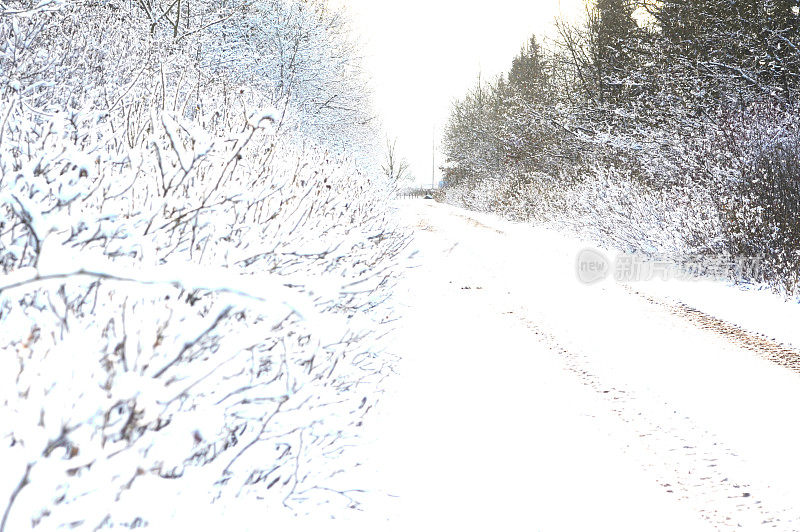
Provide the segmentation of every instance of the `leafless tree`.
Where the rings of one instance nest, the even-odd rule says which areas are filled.
[[[393,183],[400,183],[412,179],[409,170],[409,165],[406,159],[398,154],[397,147],[397,139],[392,140],[388,136],[386,139],[386,147],[384,163],[381,168],[385,176]]]

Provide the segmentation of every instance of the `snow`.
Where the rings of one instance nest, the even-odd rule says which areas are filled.
[[[740,326],[748,330],[756,332],[784,344],[800,348],[800,305],[795,301],[787,300],[767,289],[749,285],[741,286],[728,283],[699,280],[682,282],[674,280],[667,282],[653,282],[644,287],[647,293],[673,299]]]
[[[578,282],[574,257],[588,245],[553,232],[430,202],[400,201],[398,210],[415,228],[416,265],[403,285],[406,318],[395,337],[397,350],[404,358],[391,396],[384,401],[374,433],[375,482],[398,498],[386,508],[375,507],[371,517],[388,516],[398,531],[415,528],[563,530],[661,530],[798,529],[800,490],[800,431],[795,422],[800,396],[800,376],[662,309],[611,280],[589,287]],[[775,316],[795,312],[796,305],[718,284],[696,292],[694,303],[710,302],[724,292],[729,316],[738,317],[756,332],[761,322],[746,315],[756,299]],[[657,286],[676,299],[703,285],[696,283],[676,288],[670,285]],[[774,334],[793,334],[788,322],[785,329],[772,322]]]
[[[720,328],[700,326],[674,310],[680,301],[749,330],[798,346],[797,307],[761,292],[716,284],[583,285],[575,280],[575,256],[586,244],[546,231],[428,202],[403,203],[397,213],[417,228],[416,249],[405,250],[407,233],[386,208],[393,184],[377,177],[377,126],[356,40],[349,32],[346,14],[320,0],[271,0],[257,4],[196,2],[183,18],[153,18],[140,4],[44,1],[0,18],[0,449],[0,532],[33,528],[91,530],[114,528],[263,530],[349,527],[412,529],[674,530],[796,528],[800,462],[793,408],[800,399],[797,374],[767,360]],[[662,199],[643,188],[631,201],[641,220],[617,203],[598,213],[591,197],[628,198],[632,189],[609,169],[598,168],[578,206],[600,220],[652,252],[679,249],[688,229],[704,221],[705,211],[670,211],[667,218],[646,213]],[[403,253],[415,264],[401,286],[394,286]],[[654,148],[606,135],[598,146]],[[674,199],[690,204],[706,195],[676,188]],[[512,191],[510,180],[490,181],[483,192]]]

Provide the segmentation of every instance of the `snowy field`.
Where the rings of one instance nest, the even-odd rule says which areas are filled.
[[[800,403],[800,376],[726,336],[726,330],[706,327],[670,310],[662,301],[678,301],[740,327],[757,339],[760,332],[787,342],[797,339],[795,321],[776,318],[797,315],[797,306],[761,292],[750,293],[715,283],[632,283],[627,287],[610,280],[587,287],[576,279],[575,257],[586,245],[553,233],[425,200],[399,202],[399,214],[416,229],[416,266],[406,278],[401,295],[406,319],[397,334],[397,349],[404,359],[391,396],[385,400],[370,432],[376,440],[370,448],[377,484],[394,496],[366,506],[364,515],[370,523],[387,518],[394,529],[597,530],[800,530],[800,433],[796,421],[796,405]]]

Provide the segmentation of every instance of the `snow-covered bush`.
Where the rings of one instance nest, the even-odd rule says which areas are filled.
[[[585,175],[582,180],[564,186],[565,178],[536,175],[522,182],[513,178],[486,180],[472,187],[450,187],[445,190],[445,201],[474,210],[497,213],[511,219],[542,224],[594,241],[601,245],[633,252],[678,256],[710,253],[722,250],[722,223],[711,194],[701,187],[688,184],[657,189],[652,188],[613,168],[596,167],[591,174]]]
[[[731,255],[760,256],[764,279],[775,284],[781,292],[790,294],[800,288],[800,118],[792,111],[783,110],[767,103],[756,104],[724,114],[720,119],[719,132],[716,142],[719,150],[728,154],[730,171],[725,179],[714,183],[723,220],[724,239]]]
[[[240,21],[235,24],[223,24],[212,27],[203,41],[203,54],[210,71],[226,78],[236,85],[259,86],[266,84],[270,86],[269,94],[272,104],[281,111],[281,128],[297,131],[331,147],[352,152],[356,144],[375,151],[375,133],[368,125],[375,122],[368,81],[362,67],[358,41],[351,31],[345,12],[331,7],[325,0],[263,0],[242,4]],[[377,154],[371,151],[360,155],[369,157]]]
[[[398,254],[406,241],[387,213],[388,186],[351,159],[303,137],[278,133],[284,111],[269,106],[271,93],[214,78],[196,57],[192,35],[134,24],[143,13],[112,2],[9,2],[0,14],[0,370],[0,530],[161,526],[197,506],[216,501],[221,513],[232,498],[257,500],[261,512],[288,508],[304,514],[314,502],[331,501],[344,507],[357,504],[339,481],[344,450],[378,397],[382,379],[391,372],[391,361],[381,354],[381,337],[393,313],[388,304]]]
[[[760,269],[751,273],[756,277],[738,280],[764,282],[785,295],[797,293],[800,268],[800,231],[796,222],[800,208],[800,180],[797,175],[800,159],[797,119],[792,113],[758,106],[729,115],[720,113],[715,122],[696,127],[689,138],[666,128],[654,134],[646,129],[623,129],[614,135],[603,132],[583,138],[584,164],[565,165],[559,174],[525,173],[510,163],[496,176],[461,181],[445,188],[445,201],[476,210],[498,213],[510,218],[549,225],[609,247],[640,253],[675,257],[704,256],[757,258]]]

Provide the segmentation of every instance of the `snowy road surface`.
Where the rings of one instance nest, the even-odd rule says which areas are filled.
[[[399,203],[400,212],[416,230],[417,266],[403,284],[406,319],[398,335],[397,348],[404,358],[395,386],[372,430],[379,438],[373,449],[381,484],[398,498],[390,513],[395,530],[492,530],[591,531],[800,530],[800,375],[771,361],[763,354],[778,344],[767,342],[761,353],[728,329],[675,311],[663,294],[647,299],[648,284],[625,286],[609,280],[589,287],[577,281],[574,262],[582,245],[546,231],[422,200]]]

